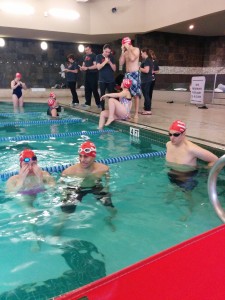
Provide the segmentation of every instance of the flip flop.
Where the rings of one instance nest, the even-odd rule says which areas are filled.
[[[141,115],[152,115],[152,113],[147,111],[143,112],[142,111]]]

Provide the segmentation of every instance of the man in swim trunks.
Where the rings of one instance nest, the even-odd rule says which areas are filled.
[[[126,69],[125,78],[131,79],[132,81],[132,85],[130,89],[131,93],[135,100],[135,113],[134,118],[138,118],[139,102],[139,101],[141,94],[141,82],[139,68],[139,60],[140,52],[139,48],[135,47],[132,46],[131,39],[128,37],[126,37],[122,39],[122,48],[121,46],[122,52],[119,60],[119,64],[122,66],[125,62],[126,64]]]
[[[78,152],[79,154],[79,163],[72,166],[63,171],[62,176],[66,178],[61,180],[68,185],[66,187],[63,191],[63,199],[61,208],[63,212],[68,213],[74,212],[78,203],[81,202],[83,197],[88,194],[94,194],[97,200],[99,200],[107,208],[109,208],[113,215],[116,211],[111,201],[108,184],[109,184],[109,167],[104,164],[95,162],[96,154],[96,148],[94,144],[90,141],[85,141],[80,147]],[[106,184],[104,188],[101,182],[102,178],[105,178]],[[71,179],[70,181],[67,179]]]
[[[46,185],[50,186],[54,186],[55,182],[48,172],[42,171],[40,167],[38,166],[37,162],[37,158],[34,152],[29,149],[24,149],[20,154],[19,160],[20,162],[20,170],[18,175],[13,176],[8,179],[6,186],[7,191],[10,192],[19,193],[25,195],[35,195],[39,193],[45,191]]]
[[[22,75],[20,73],[16,73],[14,80],[11,81],[11,88],[13,92],[12,95],[12,97],[14,108],[15,109],[19,107],[23,107],[23,102],[22,89],[26,89],[26,84],[21,81]]]

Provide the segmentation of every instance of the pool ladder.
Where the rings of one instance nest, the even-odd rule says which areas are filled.
[[[219,158],[212,168],[209,174],[208,181],[208,192],[210,200],[217,214],[221,220],[225,223],[225,212],[219,201],[217,191],[217,179],[218,175],[221,170],[225,165],[225,155],[223,155],[223,156]]]

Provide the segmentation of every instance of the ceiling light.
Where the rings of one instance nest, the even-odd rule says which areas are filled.
[[[4,2],[0,5],[0,9],[5,12],[8,13],[22,15],[30,15],[34,14],[34,8],[28,4],[15,2],[7,1],[8,2]]]
[[[43,41],[42,43],[41,41],[41,49],[43,50],[47,50],[48,49],[48,45],[47,42]]]
[[[189,31],[190,30],[194,29],[194,25],[192,23],[189,27]]]
[[[0,38],[0,47],[4,47],[5,45],[5,40],[2,38]]]
[[[77,11],[73,10],[69,10],[56,8],[53,8],[49,10],[49,14],[54,17],[65,19],[74,20],[78,19],[80,16],[80,15]]]
[[[84,51],[84,45],[82,44],[81,43],[78,47],[78,51],[81,53],[85,52]]]

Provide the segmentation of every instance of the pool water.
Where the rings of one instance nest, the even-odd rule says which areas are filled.
[[[158,157],[124,162],[110,165],[110,189],[112,196],[112,201],[118,212],[114,219],[109,223],[109,212],[89,193],[78,206],[75,213],[68,215],[63,224],[60,238],[56,239],[53,235],[55,229],[62,219],[62,214],[60,208],[60,194],[58,188],[39,194],[34,203],[34,210],[30,211],[23,204],[22,196],[13,197],[5,194],[5,182],[1,182],[0,201],[0,228],[1,248],[0,299],[46,299],[66,292],[121,269],[158,252],[217,226],[221,224],[208,200],[207,189],[207,181],[208,171],[202,168],[196,177],[198,185],[192,192],[192,201],[189,201],[184,192],[170,184],[167,174],[164,157]],[[0,143],[0,150],[2,159],[0,163],[0,173],[6,172],[18,169],[18,158],[20,151],[27,147],[35,150],[41,167],[77,161],[77,150],[79,145],[89,137],[84,134],[71,138],[67,138]],[[90,137],[97,147],[97,158],[103,158],[165,150],[164,144],[151,139],[151,135],[134,140],[125,131],[91,136]],[[77,124],[67,124],[57,125],[57,132],[64,132],[96,130],[97,124],[89,120],[88,115],[84,115],[85,122]],[[51,125],[22,127],[23,135],[47,133],[51,132]],[[81,117],[75,112],[65,111],[66,118]],[[44,105],[32,105],[32,111],[44,111]],[[2,136],[22,134],[6,129]],[[224,195],[223,185],[219,183],[219,194]],[[31,111],[29,104],[24,111]],[[59,174],[52,175],[58,180]],[[27,115],[20,118],[27,120]]]

